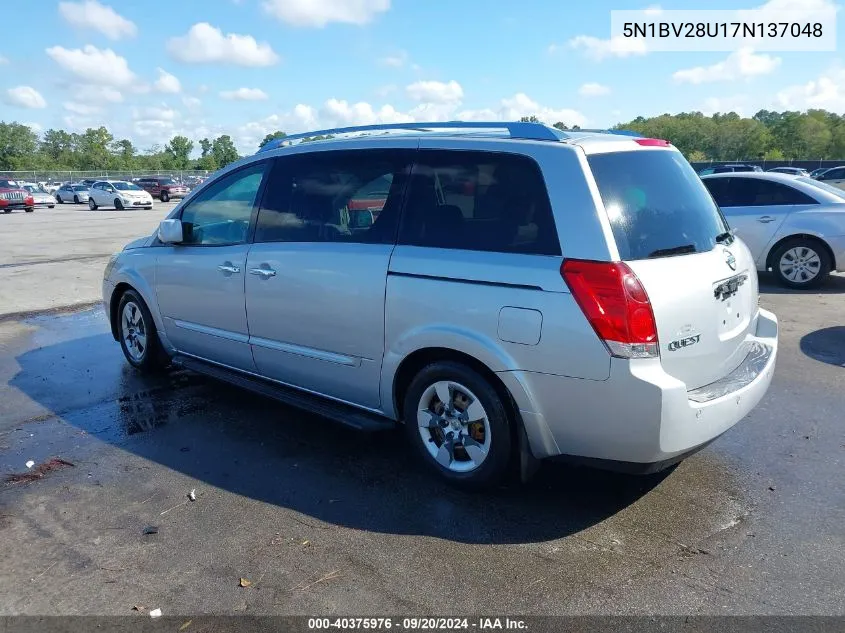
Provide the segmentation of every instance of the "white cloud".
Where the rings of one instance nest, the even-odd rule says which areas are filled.
[[[5,65],[9,64],[9,59],[2,55],[0,55],[0,65]]]
[[[31,86],[18,86],[7,90],[5,94],[4,100],[7,104],[29,109],[42,109],[46,107],[47,103],[41,94]]]
[[[380,58],[379,63],[384,66],[395,68],[400,68],[406,65],[408,61],[408,54],[404,51],[400,51],[393,54]]]
[[[776,94],[774,107],[792,110],[803,110],[813,108],[825,109],[836,112],[845,112],[845,69],[835,68],[826,72],[817,78],[803,84],[790,86],[780,91]]]
[[[173,122],[168,120],[148,119],[139,119],[134,122],[132,128],[135,134],[142,139],[151,139],[158,144],[163,144],[169,140],[173,134],[175,127]]]
[[[160,106],[149,106],[142,108],[135,108],[133,111],[133,118],[137,120],[148,120],[173,121],[178,118],[179,114],[177,111],[165,105]]]
[[[250,88],[242,87],[235,90],[220,92],[220,97],[227,100],[250,101],[254,101],[267,100],[269,97],[264,91],[258,88]]]
[[[154,83],[153,86],[158,92],[164,93],[177,94],[181,92],[181,84],[178,78],[161,68],[157,68],[158,78]]]
[[[102,110],[99,106],[76,102],[70,101],[63,104],[64,109],[72,113],[85,116],[95,114]]]
[[[622,36],[616,36],[610,39],[602,39],[584,35],[580,35],[568,41],[569,48],[582,50],[587,57],[596,61],[600,61],[609,57],[624,57],[647,54],[647,49],[645,40],[641,38],[626,38]],[[549,52],[553,53],[561,48],[554,44],[549,47]]]
[[[673,75],[674,82],[698,84],[721,81],[731,81],[769,74],[775,71],[781,63],[781,59],[770,55],[754,53],[752,49],[745,47],[730,53],[725,60],[709,66],[701,66],[677,71]]]
[[[478,110],[469,110],[457,113],[457,120],[474,120],[513,121],[525,116],[535,116],[544,122],[551,124],[561,121],[570,127],[574,125],[584,126],[588,120],[583,114],[576,110],[564,108],[560,109],[550,107],[539,104],[523,93],[517,93],[512,97],[503,99],[497,108]]]
[[[66,22],[77,28],[88,30],[92,29],[112,40],[119,40],[125,37],[134,37],[137,33],[137,28],[134,23],[115,12],[111,7],[103,5],[95,0],[86,0],[82,2],[60,2],[58,7],[60,14]]]
[[[598,83],[585,83],[578,89],[578,94],[585,97],[594,97],[607,95],[611,93],[611,89],[608,87]]]
[[[224,35],[221,30],[204,21],[193,25],[186,35],[172,38],[167,42],[167,49],[171,57],[183,63],[216,63],[252,67],[262,67],[277,64],[280,58],[266,41],[260,43],[252,36],[229,33]]]
[[[380,97],[385,97],[397,91],[398,87],[394,84],[386,84],[388,85],[381,86],[375,90],[375,94]]]
[[[56,46],[46,49],[46,53],[63,68],[89,83],[93,84],[119,87],[128,86],[136,81],[135,75],[130,69],[126,59],[118,55],[110,49],[101,50],[91,45],[87,45],[82,49],[67,49],[60,46]]]
[[[104,86],[87,85],[79,86],[74,85],[72,89],[74,94],[84,95],[86,99],[96,102],[103,101],[110,103],[121,103],[124,101],[122,92],[112,87]]]
[[[185,96],[182,98],[182,102],[185,107],[192,110],[198,109],[202,104],[202,102],[199,98],[190,96]]]
[[[663,13],[663,8],[659,5],[650,5],[643,10],[646,15],[651,16],[657,16]]]
[[[463,97],[463,92],[462,88],[458,82],[453,80],[446,83],[435,81],[419,81],[409,85],[406,88],[406,92],[410,98],[416,101],[431,103],[459,103]]]
[[[704,115],[709,116],[718,113],[724,113],[735,112],[741,116],[747,116],[750,111],[750,103],[747,95],[735,95],[724,97],[714,97],[706,99],[704,105],[701,111]]]
[[[371,21],[378,14],[390,10],[391,0],[266,0],[263,4],[264,10],[271,15],[288,24],[301,27],[323,27],[331,22],[335,22],[362,25]]]

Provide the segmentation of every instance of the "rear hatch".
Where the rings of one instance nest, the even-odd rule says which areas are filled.
[[[742,242],[729,234],[727,224],[704,185],[681,153],[671,148],[644,147],[630,150],[589,154],[588,160],[604,204],[620,256],[639,279],[649,297],[657,330],[661,363],[665,371],[692,389],[712,383],[735,369],[747,354],[747,335],[755,330],[758,305],[758,290],[756,268],[751,254]]]

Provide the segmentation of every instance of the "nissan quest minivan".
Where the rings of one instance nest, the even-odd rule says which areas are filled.
[[[759,403],[772,379],[778,347],[777,317],[759,306],[756,267],[747,247],[733,233],[698,176],[679,151],[664,140],[590,131],[564,132],[536,123],[401,123],[328,130],[288,137],[220,171],[188,195],[150,236],[134,241],[109,260],[102,293],[113,333],[130,364],[146,372],[177,364],[367,431],[403,426],[416,454],[440,476],[466,487],[492,486],[521,467],[524,474],[543,459],[560,457],[627,471],[651,472],[674,464],[731,428]],[[332,134],[329,140],[297,144],[303,137]]]

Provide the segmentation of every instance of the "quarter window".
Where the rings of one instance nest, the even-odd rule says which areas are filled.
[[[428,247],[510,253],[560,255],[560,249],[550,204],[543,179],[537,164],[529,158],[512,154],[465,151],[434,151],[420,151],[411,180],[405,214],[400,232],[400,243]]]
[[[272,170],[260,210],[255,237],[255,242],[323,242],[394,243],[405,184],[413,153],[406,150],[379,150],[321,152],[278,158]]]
[[[183,224],[183,244],[192,245],[222,245],[243,243],[247,241],[251,218],[266,166],[265,161],[245,168],[225,176],[205,189],[182,211],[181,220]]]
[[[761,179],[736,177],[731,179],[731,186],[725,203],[718,203],[722,206],[730,207],[795,205],[800,204],[816,204],[815,200],[806,194],[786,185]]]

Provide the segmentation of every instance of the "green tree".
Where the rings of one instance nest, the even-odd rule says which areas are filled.
[[[219,169],[239,159],[239,155],[230,135],[221,135],[212,142],[211,152]]]
[[[562,131],[565,131],[569,129],[565,123],[560,121],[558,121],[552,126]]]
[[[114,164],[117,169],[123,169],[130,170],[136,168],[136,163],[135,159],[137,151],[131,141],[127,139],[123,139],[112,142],[110,150],[114,157]]]
[[[32,129],[27,126],[17,123],[0,123],[0,169],[7,170],[26,169],[31,163],[38,146],[38,136]]]
[[[263,148],[268,143],[277,139],[285,138],[287,136],[285,132],[280,131],[276,131],[266,135],[263,140],[259,144],[259,149]]]
[[[178,135],[173,137],[165,147],[165,151],[170,157],[174,168],[181,170],[188,169],[190,165],[190,155],[193,150],[194,142],[184,136]]]
[[[708,160],[707,155],[703,152],[697,149],[691,151],[686,157],[689,162],[704,162]]]
[[[83,134],[79,135],[77,151],[79,154],[78,160],[80,169],[106,169],[110,166],[112,155],[109,149],[114,141],[112,134],[103,126],[96,128],[88,128]]]
[[[765,152],[763,158],[768,161],[781,161],[785,159],[785,156],[782,150],[778,148],[772,148]]]

